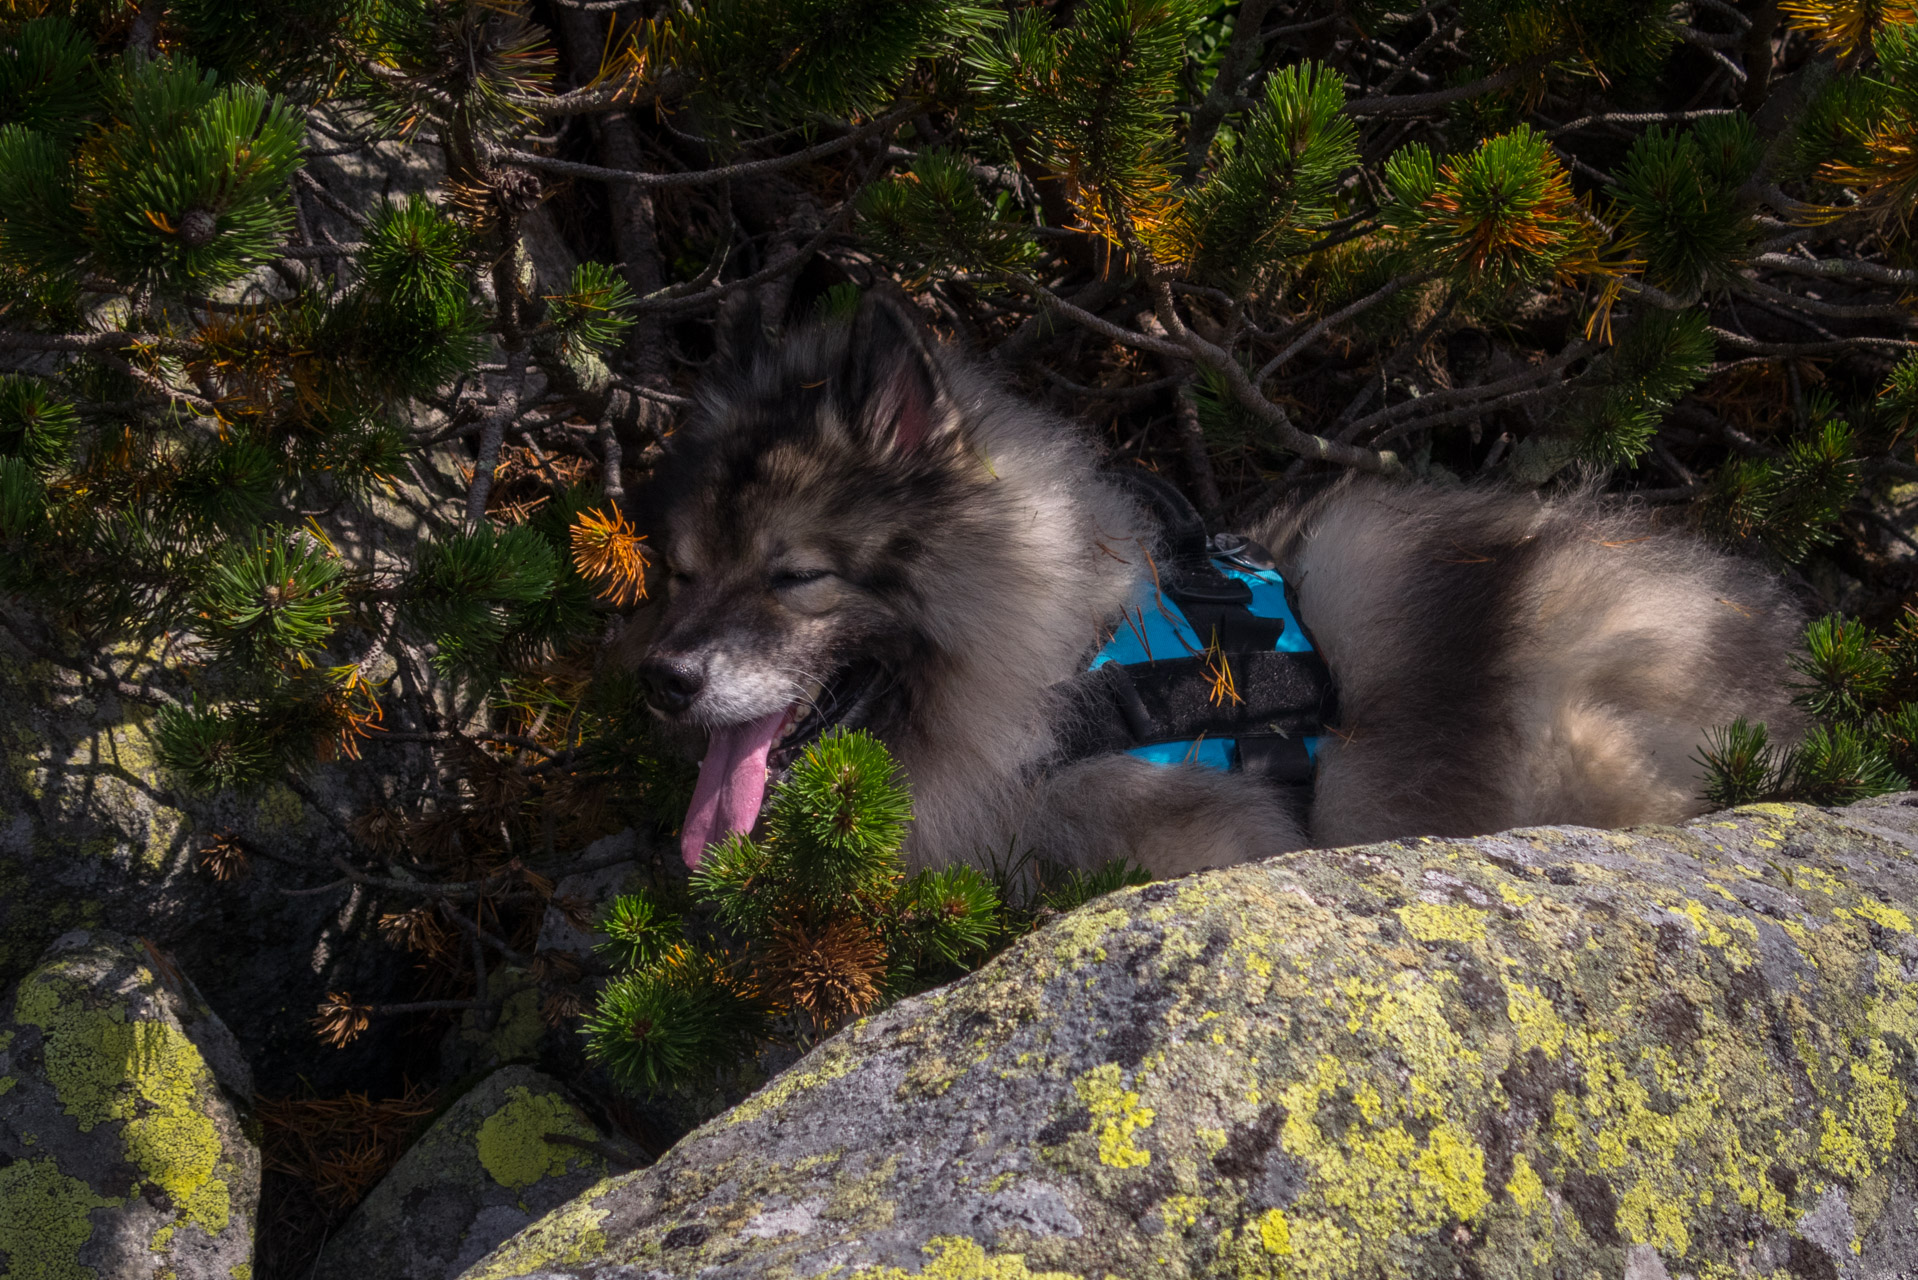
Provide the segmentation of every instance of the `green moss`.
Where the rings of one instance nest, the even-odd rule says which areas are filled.
[[[0,1256],[7,1261],[6,1280],[95,1280],[95,1271],[79,1262],[79,1252],[92,1236],[91,1210],[120,1203],[97,1195],[83,1182],[62,1174],[53,1159],[20,1160],[0,1169]]]
[[[64,1109],[85,1133],[105,1122],[121,1121],[126,1155],[147,1181],[165,1191],[179,1216],[215,1236],[228,1226],[231,1206],[228,1183],[217,1175],[223,1153],[219,1131],[202,1100],[216,1085],[192,1040],[168,1019],[129,1019],[123,1004],[90,1007],[89,992],[46,970],[24,980],[15,1001],[14,1021],[42,1029],[45,1073]],[[137,976],[142,987],[154,986],[153,975],[143,969]]]
[[[476,1139],[479,1161],[494,1181],[511,1190],[530,1186],[548,1177],[562,1177],[574,1167],[604,1162],[584,1149],[546,1141],[547,1134],[559,1134],[591,1141],[598,1136],[567,1101],[552,1093],[536,1094],[523,1085],[506,1089],[506,1102],[480,1124]]]

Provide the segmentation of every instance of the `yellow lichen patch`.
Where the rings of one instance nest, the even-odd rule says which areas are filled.
[[[838,1051],[819,1067],[810,1071],[791,1070],[742,1103],[726,1116],[726,1123],[735,1125],[753,1120],[782,1105],[797,1095],[818,1085],[842,1077],[850,1072],[856,1064],[856,1057],[842,1045],[837,1046]]]
[[[1501,898],[1507,905],[1517,908],[1521,908],[1528,905],[1537,899],[1537,895],[1524,892],[1508,881],[1502,881],[1499,885],[1499,891]]]
[[[1828,1170],[1855,1183],[1870,1177],[1885,1163],[1895,1143],[1898,1121],[1908,1107],[1904,1090],[1896,1075],[1889,1048],[1882,1039],[1874,1039],[1865,1057],[1853,1057],[1849,1064],[1849,1087],[1841,1090],[1836,1111],[1831,1105],[1822,1110],[1819,1160]]]
[[[1140,1105],[1140,1094],[1122,1088],[1121,1070],[1117,1064],[1106,1062],[1074,1082],[1075,1092],[1091,1112],[1098,1141],[1098,1155],[1102,1164],[1120,1168],[1142,1167],[1150,1163],[1151,1153],[1134,1144],[1133,1136],[1140,1130],[1151,1126],[1156,1116],[1153,1108]]]
[[[230,1199],[227,1181],[215,1175],[223,1155],[219,1131],[204,1102],[215,1086],[197,1048],[176,1024],[159,1018],[129,1020],[123,1005],[90,1009],[64,979],[42,973],[24,982],[16,999],[15,1020],[42,1028],[46,1073],[66,1111],[84,1132],[109,1121],[122,1121],[126,1155],[147,1181],[166,1192],[180,1218],[215,1236],[229,1225]],[[154,986],[153,976],[142,968],[136,978],[142,986]]]
[[[1275,1256],[1289,1256],[1292,1251],[1291,1231],[1285,1214],[1280,1209],[1269,1209],[1258,1220],[1260,1241],[1266,1253]]]
[[[1207,1202],[1203,1197],[1183,1194],[1173,1194],[1159,1204],[1158,1209],[1165,1230],[1176,1233],[1196,1225],[1207,1210]]]
[[[1642,1179],[1620,1196],[1616,1217],[1617,1227],[1631,1243],[1649,1245],[1681,1257],[1690,1249],[1691,1235],[1688,1225],[1689,1205],[1672,1199],[1664,1192]]]
[[[462,1280],[504,1280],[555,1267],[593,1261],[605,1252],[609,1243],[600,1227],[611,1211],[595,1207],[594,1202],[637,1175],[630,1174],[604,1180],[583,1194],[520,1232],[500,1247],[490,1258],[463,1274]]]
[[[1020,1253],[988,1254],[979,1243],[967,1237],[933,1237],[923,1248],[930,1261],[918,1272],[908,1272],[896,1266],[859,1273],[875,1280],[951,1280],[1082,1280],[1077,1274],[1053,1271],[1035,1272],[1029,1269]],[[477,1276],[471,1280],[488,1280]]]
[[[1100,911],[1082,910],[1071,914],[1055,925],[1052,938],[1054,956],[1070,969],[1077,970],[1092,961],[1105,961],[1107,954],[1101,943],[1106,936],[1128,922],[1127,912],[1117,909]]]
[[[1549,998],[1537,989],[1515,981],[1506,981],[1507,1015],[1517,1033],[1518,1041],[1517,1050],[1521,1055],[1536,1047],[1550,1057],[1555,1057],[1564,1045],[1567,1033],[1566,1027]]]
[[[1731,941],[1731,935],[1712,921],[1709,911],[1703,904],[1695,900],[1687,899],[1679,912],[1689,920],[1707,945],[1721,948]]]
[[[1485,914],[1471,907],[1420,902],[1398,908],[1397,913],[1407,930],[1418,940],[1424,942],[1450,941],[1457,942],[1476,942],[1485,939]]]
[[[1907,913],[1895,907],[1872,898],[1863,896],[1851,909],[1854,915],[1889,929],[1904,933],[1914,932],[1912,921]]]
[[[8,1258],[11,1270],[4,1274],[17,1280],[93,1280],[95,1269],[79,1264],[79,1251],[92,1236],[91,1209],[119,1203],[96,1195],[85,1183],[62,1174],[53,1159],[20,1160],[0,1169],[0,1255]]]
[[[862,1230],[874,1230],[888,1225],[897,1217],[898,1203],[886,1194],[894,1185],[899,1156],[891,1155],[859,1176],[841,1175],[835,1179],[835,1190],[827,1206],[826,1214],[829,1218],[855,1225]]]
[[[1519,1208],[1528,1213],[1546,1204],[1547,1200],[1543,1182],[1523,1152],[1513,1155],[1513,1175],[1508,1181],[1505,1189]]]
[[[1468,1223],[1476,1221],[1490,1203],[1491,1198],[1485,1187],[1484,1152],[1472,1138],[1454,1125],[1442,1124],[1432,1130],[1426,1146],[1413,1159],[1412,1168],[1424,1184],[1436,1190],[1454,1217]]]
[[[1731,811],[1733,814],[1762,816],[1789,822],[1799,817],[1800,807],[1791,804],[1775,802],[1759,802],[1741,806]]]
[[[1800,864],[1793,868],[1792,883],[1813,887],[1830,897],[1845,896],[1845,886],[1834,876],[1820,868],[1809,864]]]
[[[577,1147],[548,1142],[547,1134],[558,1134],[588,1141],[596,1140],[597,1134],[564,1099],[553,1093],[535,1093],[524,1085],[515,1085],[505,1091],[505,1102],[482,1122],[475,1136],[479,1162],[496,1183],[511,1190],[530,1186],[548,1177],[564,1176],[570,1168],[584,1163],[603,1164],[601,1159]]]
[[[1893,1033],[1902,1036],[1909,1042],[1918,1043],[1918,984],[1904,981],[1901,964],[1891,956],[1880,953],[1877,959],[1877,993],[1868,1000],[1867,1006],[1872,1027],[1881,1033]]]

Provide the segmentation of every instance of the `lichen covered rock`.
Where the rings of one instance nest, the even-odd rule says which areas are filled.
[[[605,1177],[609,1169],[602,1151],[615,1150],[554,1080],[528,1067],[508,1067],[492,1074],[450,1106],[368,1196],[324,1253],[316,1276],[330,1280],[451,1280],[501,1241]]]
[[[243,1280],[250,1275],[261,1160],[234,1101],[250,1094],[243,1061],[228,1032],[176,969],[142,945],[108,933],[63,935],[17,987],[0,1030],[0,1275],[25,1280],[145,1280],[161,1274],[180,1280]]]
[[[1060,919],[967,979],[858,1023],[644,1171],[612,1178],[526,1230],[468,1273],[467,1279],[688,1276],[1180,1277],[1210,1275],[1321,1280],[1799,1278],[1886,1280],[1918,1270],[1918,799],[1891,798],[1839,811],[1763,804],[1669,828],[1613,832],[1548,827],[1468,840],[1426,839],[1305,853],[1120,893]]]

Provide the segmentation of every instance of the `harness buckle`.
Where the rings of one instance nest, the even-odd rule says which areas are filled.
[[[1277,567],[1276,561],[1269,551],[1260,544],[1237,534],[1226,532],[1212,534],[1207,545],[1211,556],[1251,571],[1274,571]]]

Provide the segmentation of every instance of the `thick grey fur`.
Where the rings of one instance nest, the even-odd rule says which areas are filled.
[[[1149,566],[1158,532],[1130,495],[1101,475],[1100,459],[1081,431],[925,340],[912,322],[886,304],[868,303],[852,326],[827,325],[742,353],[705,387],[695,418],[676,434],[647,509],[672,576],[665,605],[631,631],[645,671],[696,671],[703,688],[673,720],[695,740],[705,729],[764,716],[809,696],[832,672],[861,657],[883,663],[889,684],[856,718],[889,745],[912,782],[916,818],[908,848],[916,864],[981,863],[1029,851],[1079,866],[1123,856],[1164,877],[1306,847],[1422,834],[1469,835],[1529,824],[1672,822],[1704,811],[1696,753],[1708,728],[1742,716],[1766,721],[1782,741],[1800,731],[1785,683],[1803,620],[1778,578],[1638,509],[1583,491],[1552,497],[1503,489],[1352,480],[1247,531],[1274,550],[1298,592],[1299,613],[1340,685],[1341,717],[1321,756],[1312,812],[1300,816],[1266,783],[1193,766],[1161,767],[1119,754],[1049,770],[1064,712],[1054,687],[1086,668]]]

